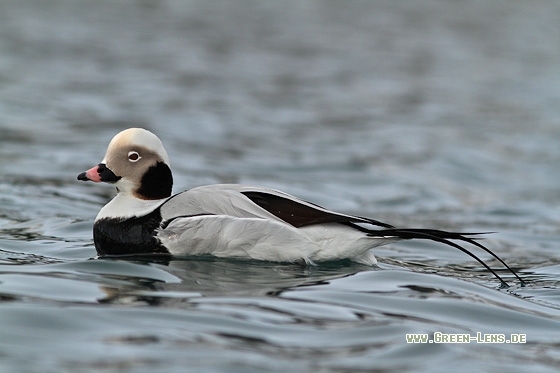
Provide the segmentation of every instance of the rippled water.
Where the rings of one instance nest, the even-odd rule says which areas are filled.
[[[560,368],[560,255],[558,250],[560,235],[560,51],[557,47],[560,6],[550,2],[496,1],[341,2],[273,1],[13,1],[0,2],[0,369],[6,372],[248,372],[431,371],[554,372]],[[293,265],[203,258],[160,262],[145,260],[96,260],[91,231],[94,215],[114,195],[111,186],[77,182],[75,175],[101,161],[108,142],[117,131],[139,125],[158,133],[166,145],[175,174],[175,191],[203,184],[222,182],[252,183],[281,189],[332,209],[373,217],[396,225],[472,231],[493,231],[483,242],[519,271],[528,284],[522,288],[505,270],[498,271],[512,285],[505,290],[484,268],[459,251],[428,242],[405,242],[378,248],[379,269],[340,261],[307,268]],[[527,343],[406,344],[406,333],[526,334]],[[479,255],[497,270],[500,265],[483,252]]]

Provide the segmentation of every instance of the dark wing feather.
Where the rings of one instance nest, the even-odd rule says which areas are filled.
[[[291,225],[297,228],[316,224],[331,223],[366,223],[387,228],[393,228],[392,226],[375,220],[361,217],[339,214],[326,210],[319,206],[303,201],[300,202],[296,200],[264,192],[251,191],[241,192],[243,194],[260,207]]]

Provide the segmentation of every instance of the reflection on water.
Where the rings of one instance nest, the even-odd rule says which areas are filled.
[[[193,298],[218,296],[216,297],[276,297],[285,290],[296,287],[317,285],[325,283],[332,279],[347,276],[355,273],[364,267],[344,262],[319,268],[300,267],[296,265],[286,265],[246,261],[223,261],[210,258],[193,258],[182,260],[164,260],[140,262],[134,261],[135,263],[148,266],[175,276],[174,280],[162,281],[158,279],[152,282],[143,277],[137,279],[132,286],[120,286],[113,287],[108,284],[103,286],[103,291],[107,294],[105,298],[98,300],[104,303],[115,303],[126,304],[134,300],[134,304],[145,304],[176,308],[181,306],[192,307]],[[123,276],[123,280],[130,281],[130,275],[119,272],[110,275],[112,277]]]
[[[0,321],[0,368],[12,372],[94,371],[113,372],[384,371],[557,371],[560,364],[557,342],[560,316],[558,241],[560,237],[559,93],[558,5],[499,0],[491,2],[315,2],[306,0],[279,2],[182,0],[105,2],[48,0],[0,2]],[[172,161],[176,191],[202,184],[225,182],[252,183],[277,188],[332,209],[368,216],[396,225],[487,232],[483,243],[507,261],[528,283],[522,288],[504,270],[499,272],[513,286],[503,290],[489,272],[459,251],[432,243],[407,242],[376,248],[379,269],[342,261],[313,267],[207,258],[98,260],[92,242],[92,222],[100,208],[115,194],[112,186],[77,183],[76,175],[100,161],[112,135],[129,126],[145,126],[163,139]],[[527,344],[406,344],[406,333],[526,333]],[[497,271],[501,266],[483,252],[479,256]]]
[[[363,266],[342,262],[324,266],[305,268],[298,266],[201,258],[196,260],[145,261],[95,260],[39,265],[35,264],[5,267],[0,277],[4,305],[0,311],[6,323],[1,332],[12,341],[10,352],[13,358],[22,357],[14,349],[44,348],[42,340],[56,335],[56,341],[49,344],[46,353],[60,349],[73,352],[60,360],[63,365],[80,361],[97,367],[131,361],[142,356],[158,366],[185,354],[204,367],[212,361],[219,365],[231,359],[231,351],[238,354],[234,361],[250,367],[255,355],[266,358],[267,364],[260,360],[259,367],[280,364],[282,368],[307,369],[310,364],[344,369],[365,368],[377,361],[384,365],[414,370],[417,365],[417,349],[421,349],[432,359],[437,360],[443,347],[449,358],[457,358],[464,354],[458,346],[409,346],[404,343],[405,333],[449,333],[522,333],[546,350],[555,345],[560,324],[560,310],[529,302],[515,295],[524,288],[499,291],[450,277],[417,273],[387,266],[380,270],[364,270]],[[493,353],[509,355],[508,345],[491,345]],[[100,361],[90,355],[106,350],[105,346],[111,346],[111,352]],[[216,361],[206,359],[211,351],[221,356]],[[71,343],[74,333],[81,335],[79,344]],[[35,337],[31,342],[26,336],[32,326]],[[394,360],[398,352],[411,351]],[[200,350],[206,351],[198,358],[194,358]]]

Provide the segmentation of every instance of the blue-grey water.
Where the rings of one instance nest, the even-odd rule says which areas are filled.
[[[0,372],[528,372],[557,372],[560,368],[560,27],[560,4],[548,1],[342,1],[5,0],[0,3]],[[175,191],[209,183],[236,182],[275,187],[335,210],[369,216],[395,225],[489,232],[483,242],[515,268],[528,283],[524,288],[488,254],[475,251],[509,282],[507,290],[478,263],[456,249],[428,242],[404,242],[377,248],[378,269],[345,262],[309,266],[206,258],[164,261],[95,259],[91,225],[98,211],[114,194],[112,186],[78,182],[76,175],[99,162],[112,135],[132,125],[151,129],[166,143],[175,177]],[[406,333],[440,333],[526,335],[526,343],[406,344]]]

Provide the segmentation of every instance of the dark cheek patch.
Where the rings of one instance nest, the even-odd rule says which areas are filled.
[[[173,182],[171,170],[164,162],[158,162],[153,166],[151,166],[143,176],[141,180],[140,186],[135,193],[139,198],[149,200],[166,198],[171,196]]]

